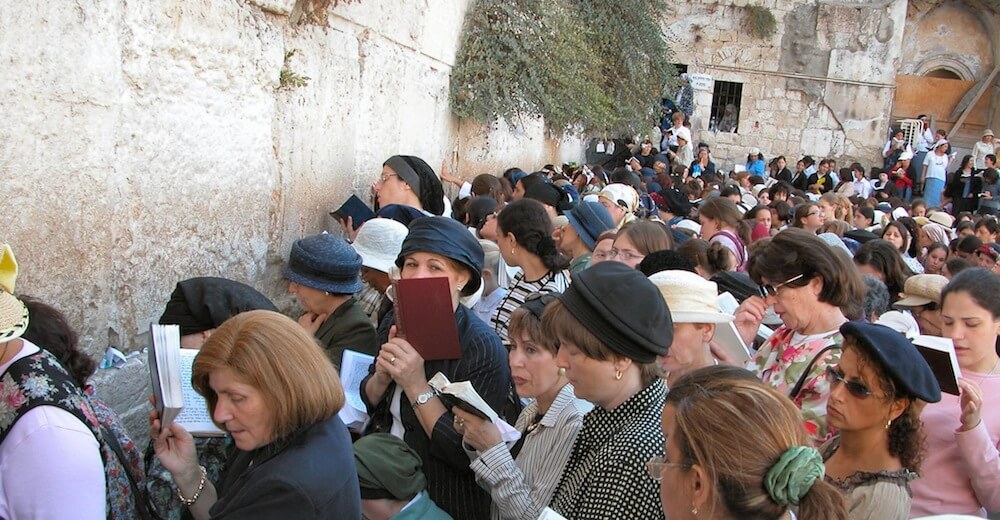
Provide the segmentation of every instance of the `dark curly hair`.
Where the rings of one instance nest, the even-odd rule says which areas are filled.
[[[914,472],[918,472],[926,451],[925,437],[920,418],[920,413],[926,403],[911,397],[902,392],[886,371],[880,362],[863,346],[849,337],[845,337],[844,349],[852,349],[857,353],[859,360],[859,366],[869,366],[875,374],[879,384],[885,392],[885,397],[881,399],[887,403],[900,399],[908,399],[909,403],[900,416],[891,422],[888,433],[888,448],[891,455],[899,458],[903,467]]]
[[[22,337],[53,354],[61,363],[71,375],[81,389],[85,387],[87,380],[92,376],[96,369],[96,362],[85,353],[78,349],[78,335],[69,324],[65,317],[59,310],[32,297],[23,295],[19,296],[28,309],[30,319],[27,329]]]
[[[518,245],[541,259],[543,265],[551,271],[560,271],[568,267],[569,263],[568,259],[559,252],[552,237],[553,229],[551,221],[542,204],[537,201],[524,198],[507,205],[498,215],[497,222],[499,231],[503,234],[512,233]]]

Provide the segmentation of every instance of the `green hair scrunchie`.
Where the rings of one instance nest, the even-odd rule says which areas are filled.
[[[825,473],[825,468],[822,457],[817,449],[804,446],[793,446],[784,452],[779,459],[768,471],[764,481],[764,487],[772,499],[782,506],[798,505],[800,501],[811,488],[815,481],[824,477]]]

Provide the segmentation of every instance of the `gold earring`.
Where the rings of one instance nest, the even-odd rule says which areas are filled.
[[[698,513],[698,509],[695,505],[695,507],[692,507],[691,511],[693,515],[697,515]]]
[[[615,376],[616,380],[621,380],[623,376],[623,375],[622,371],[618,370],[616,370]]]
[[[558,374],[561,376],[565,376],[566,373],[566,369],[562,367],[561,366],[558,370]]]
[[[886,430],[889,430],[891,426],[891,419],[889,419],[886,424],[885,427]]]

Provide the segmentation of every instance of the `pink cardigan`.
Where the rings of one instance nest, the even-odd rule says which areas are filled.
[[[981,385],[984,398],[981,424],[969,431],[959,433],[961,412],[959,397],[944,393],[940,402],[927,405],[921,416],[927,441],[927,453],[919,472],[921,477],[912,483],[913,498],[910,518],[940,514],[964,514],[985,516],[983,509],[993,512],[1000,511],[1000,421],[1000,401],[996,398],[1000,393],[1000,376],[965,372],[963,376]]]

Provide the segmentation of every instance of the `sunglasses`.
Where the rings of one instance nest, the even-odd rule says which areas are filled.
[[[776,285],[766,284],[761,284],[759,287],[759,295],[765,299],[769,296],[777,296],[778,290],[779,289],[804,277],[804,274],[800,274]]]
[[[552,302],[558,299],[560,293],[546,292],[536,292],[528,295],[522,307],[527,309],[536,319],[540,320],[545,308]]]
[[[831,367],[827,367],[825,372],[826,378],[832,389],[837,383],[843,383],[850,394],[856,398],[863,399],[870,397],[872,394],[871,390],[862,383],[855,381],[846,380],[841,372],[837,368]]]

